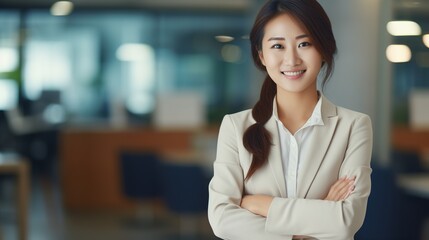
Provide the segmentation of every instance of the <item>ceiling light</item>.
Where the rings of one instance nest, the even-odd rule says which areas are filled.
[[[424,36],[423,34],[423,42],[425,46],[429,48],[429,34],[425,34]]]
[[[411,21],[391,21],[387,23],[387,30],[391,35],[396,36],[413,36],[420,35],[421,33],[421,29],[419,25],[415,22]]]
[[[389,61],[395,63],[401,63],[410,61],[412,55],[409,47],[405,45],[401,45],[396,44],[392,45],[389,45],[386,50],[386,56]]]
[[[224,43],[233,41],[234,39],[234,37],[225,35],[217,35],[219,36],[215,36],[215,39],[220,42]]]
[[[55,3],[54,3],[51,8],[50,10],[52,15],[57,16],[64,16],[68,15],[72,12],[73,8],[73,3],[69,1],[59,1]]]

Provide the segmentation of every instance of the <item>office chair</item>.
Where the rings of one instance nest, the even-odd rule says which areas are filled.
[[[196,164],[165,162],[162,165],[162,171],[163,197],[168,209],[179,217],[180,239],[199,239],[198,224],[198,218],[206,214],[208,203],[208,188],[209,178],[205,173],[201,167]]]
[[[127,151],[120,152],[120,166],[123,194],[130,199],[142,202],[140,215],[135,220],[132,224],[143,225],[149,227],[155,227],[155,225],[160,224],[158,221],[158,216],[155,215],[155,211],[157,207],[156,203],[160,201],[161,197],[160,170],[160,162],[158,157],[155,153],[151,152]]]

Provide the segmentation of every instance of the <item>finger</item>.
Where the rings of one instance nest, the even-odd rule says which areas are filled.
[[[347,179],[345,177],[338,179],[331,187],[331,189],[336,189],[341,188],[342,185],[346,183],[344,182],[347,182]]]
[[[334,200],[338,201],[341,200],[348,194],[349,190],[349,185],[346,186],[338,190],[335,194]]]
[[[349,190],[341,200],[345,200],[346,199],[354,192],[355,187],[356,186],[352,185]]]
[[[344,200],[345,199],[351,194],[355,187],[354,182],[353,180],[346,188],[342,189],[342,193],[341,200]]]
[[[338,201],[345,197],[345,196],[347,193],[346,189],[347,190],[349,186],[349,184],[352,180],[351,179],[344,176],[337,180],[330,188],[328,194],[325,199],[327,200]],[[343,192],[346,191],[345,193]]]
[[[348,187],[351,184],[349,183],[354,181],[353,180],[345,179],[341,181],[337,181],[339,182],[333,186],[334,191],[339,192],[337,193],[342,192],[343,189]]]
[[[354,181],[352,180],[347,180],[345,181],[344,181],[340,184],[335,187],[333,194],[336,201],[343,199],[348,192],[349,192],[351,187],[354,185]]]

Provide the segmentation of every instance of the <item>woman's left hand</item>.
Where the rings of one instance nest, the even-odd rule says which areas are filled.
[[[265,195],[247,195],[242,198],[242,200],[240,206],[245,209],[255,214],[262,215],[260,216],[266,217],[268,213],[271,203],[273,199],[273,196]]]

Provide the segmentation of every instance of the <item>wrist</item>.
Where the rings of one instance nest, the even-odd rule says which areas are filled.
[[[269,210],[270,207],[274,197],[266,195],[261,195],[259,198],[258,203],[256,207],[257,214],[258,214],[262,216],[267,217]]]

